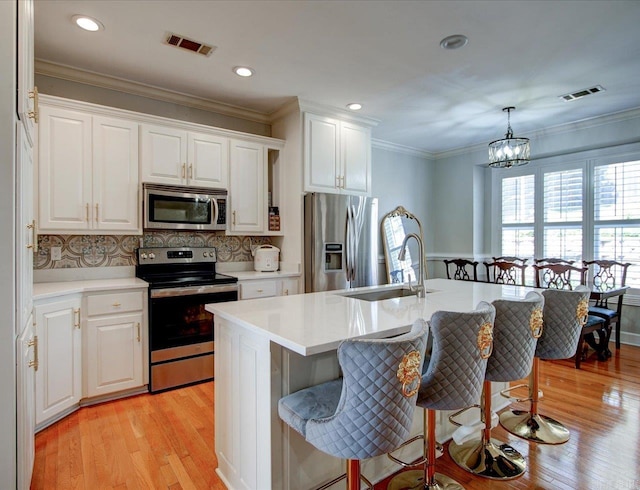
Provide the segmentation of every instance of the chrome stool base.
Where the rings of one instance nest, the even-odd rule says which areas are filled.
[[[498,480],[509,480],[522,476],[526,469],[526,463],[524,458],[517,450],[505,443],[493,439],[489,441],[483,440],[472,440],[460,445],[452,441],[449,446],[449,452],[451,457],[458,466],[478,476]]]
[[[570,435],[569,431],[566,427],[556,420],[546,416],[538,414],[533,414],[527,411],[515,410],[503,412],[500,416],[500,423],[506,430],[515,435],[524,439],[539,443],[548,444],[561,444],[568,441]]]
[[[413,490],[417,489],[442,490],[464,490],[463,486],[448,476],[437,473],[435,475],[435,483],[431,485],[425,484],[423,470],[402,471],[392,479],[387,486],[387,490]]]

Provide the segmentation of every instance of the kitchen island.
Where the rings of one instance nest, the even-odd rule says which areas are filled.
[[[430,319],[436,310],[467,311],[474,309],[480,301],[492,301],[499,298],[522,299],[531,288],[439,279],[425,280],[426,297],[407,296],[377,301],[368,301],[347,296],[359,292],[397,289],[399,285],[392,285],[212,304],[205,308],[214,314],[215,339],[215,448],[218,461],[218,473],[229,489],[304,489],[316,487],[342,473],[344,469],[343,461],[318,451],[278,418],[277,401],[283,396],[303,388],[339,377],[336,349],[341,341],[350,338],[383,338],[407,332],[416,318]],[[374,482],[399,468],[383,456],[363,462],[363,473]],[[438,413],[437,437],[442,442],[451,437],[454,428],[447,420],[448,413]],[[405,459],[414,459],[420,455],[421,444],[417,443],[398,453]],[[417,409],[411,434],[421,433],[421,413]],[[493,405],[497,411],[507,404],[494,396]],[[496,384],[495,394],[505,384]]]

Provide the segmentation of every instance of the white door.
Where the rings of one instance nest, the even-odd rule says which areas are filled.
[[[127,120],[93,116],[93,200],[92,217],[93,227],[101,230],[137,233],[141,232],[140,218],[141,214],[138,196],[138,124]]]
[[[40,106],[40,127],[38,147],[39,153],[38,165],[39,209],[39,228],[42,233],[51,230],[76,230],[89,229],[91,225],[91,144],[91,117],[84,113],[63,109]]]
[[[305,113],[304,120],[305,129],[304,134],[304,167],[305,191],[338,193],[341,183],[339,179],[341,176],[338,172],[340,135],[339,131],[340,121],[331,118]]]
[[[267,193],[266,188],[265,171],[266,163],[264,146],[257,143],[232,140],[231,145],[230,168],[230,187],[229,198],[231,202],[231,222],[230,231],[235,232],[254,232],[261,233],[265,231]]]
[[[341,122],[341,162],[342,176],[341,183],[342,191],[351,195],[369,195],[371,190],[371,143],[370,128],[361,126],[345,122]]]
[[[142,314],[134,314],[87,321],[86,342],[87,350],[86,354],[87,364],[87,396],[91,397],[143,386],[142,331]]]
[[[201,187],[228,189],[229,141],[227,138],[200,133],[189,133],[188,138],[188,171],[189,185]]]
[[[34,435],[35,431],[35,374],[38,367],[37,340],[34,334],[32,317],[30,316],[26,327],[17,341],[17,422],[16,428],[17,432],[17,490],[28,490],[30,486],[35,455]]]
[[[166,127],[141,124],[141,174],[142,182],[150,182],[160,184],[185,184],[187,180],[187,131]]]
[[[33,148],[26,134],[23,124],[17,123],[17,173],[18,191],[16,215],[17,238],[16,249],[16,259],[19,266],[16,272],[17,313],[18,317],[16,323],[16,335],[24,329],[31,314],[33,305],[32,298],[33,269],[34,255],[37,245],[37,239],[33,214]]]
[[[39,359],[39,368],[36,374],[36,423],[39,424],[77,404],[81,397],[81,341],[80,318],[80,297],[36,306],[36,329],[38,333]]]

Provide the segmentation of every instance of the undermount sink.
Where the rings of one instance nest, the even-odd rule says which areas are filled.
[[[341,294],[342,296],[357,299],[368,301],[379,301],[389,299],[413,296],[417,295],[417,291],[406,288],[399,288],[397,289],[389,289],[368,291],[360,293],[347,293]]]

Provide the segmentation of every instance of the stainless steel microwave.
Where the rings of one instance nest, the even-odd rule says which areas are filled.
[[[155,230],[198,230],[203,231],[226,230],[228,220],[227,191],[223,189],[211,189],[196,187],[174,186],[143,183],[143,199],[144,229]]]

